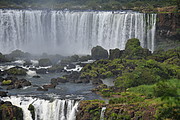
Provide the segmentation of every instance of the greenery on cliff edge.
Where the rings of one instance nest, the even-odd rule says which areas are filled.
[[[160,11],[162,12],[161,8],[160,10],[159,8],[171,6],[175,6],[175,8],[166,8],[163,10],[167,11],[176,12],[179,10],[180,6],[180,1],[178,0],[0,0],[0,7],[3,8],[26,8],[41,9],[45,8],[52,9],[75,9],[80,10],[78,9],[83,9],[88,10],[86,9],[97,10],[120,10],[129,9],[141,11],[145,12],[156,12]]]

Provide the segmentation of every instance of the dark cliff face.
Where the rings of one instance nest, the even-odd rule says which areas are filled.
[[[157,19],[156,36],[156,46],[157,50],[159,48],[167,49],[175,47],[179,45],[180,41],[180,13],[160,13],[157,15]]]

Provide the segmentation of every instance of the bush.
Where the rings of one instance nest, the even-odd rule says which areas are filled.
[[[177,92],[177,86],[174,85],[169,82],[161,81],[157,83],[154,88],[154,95],[157,97],[162,97],[164,99],[168,97],[177,97],[178,93]]]

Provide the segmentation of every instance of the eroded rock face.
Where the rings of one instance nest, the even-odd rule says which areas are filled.
[[[180,13],[158,13],[157,16],[156,34],[156,46],[157,50],[159,48],[163,48],[168,49],[173,48],[177,46],[179,46],[180,40],[179,41],[180,35],[180,24],[179,19],[180,21]]]
[[[178,34],[179,30],[177,30],[180,26],[180,21],[179,23],[180,15],[179,13],[159,13],[157,17],[158,18],[157,27],[158,32],[159,36],[164,37],[171,37],[178,38],[179,34],[179,32]]]
[[[3,120],[23,120],[23,113],[22,109],[16,106],[12,105],[12,103],[10,102],[5,102],[1,101],[0,104],[0,119]]]

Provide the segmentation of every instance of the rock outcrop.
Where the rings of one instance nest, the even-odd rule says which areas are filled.
[[[172,48],[177,47],[180,45],[180,39],[179,41],[180,35],[180,21],[179,23],[180,17],[180,13],[158,13],[157,16],[156,34],[156,49],[162,48],[164,49],[168,49]]]
[[[15,106],[11,104],[13,103],[9,102],[0,101],[0,119],[3,120],[23,120],[23,113],[22,109],[16,106]]]
[[[97,60],[102,59],[107,59],[108,57],[108,51],[103,48],[100,46],[95,46],[97,47],[93,47],[91,51],[91,55],[93,59]]]

